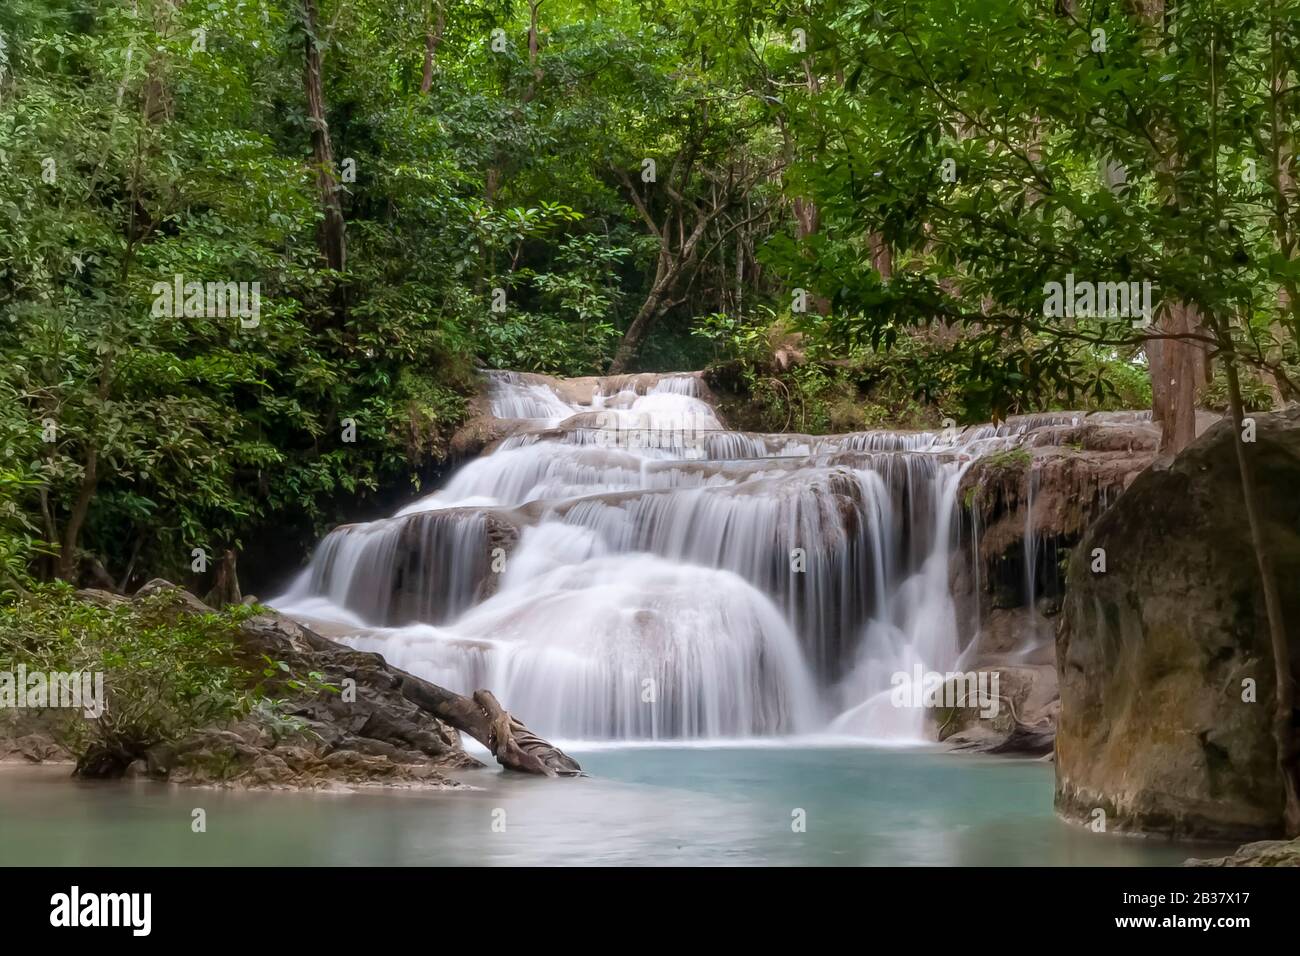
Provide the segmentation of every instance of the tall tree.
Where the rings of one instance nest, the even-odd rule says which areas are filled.
[[[320,254],[329,269],[339,272],[345,271],[347,264],[346,229],[325,101],[322,54],[325,42],[321,34],[319,13],[316,0],[302,0],[304,58],[303,79],[318,197],[322,216],[318,229],[318,243]]]
[[[432,12],[433,0],[426,0],[424,11],[424,55],[420,93],[427,95],[432,88],[436,52],[442,41],[446,25],[446,13],[442,2],[436,3],[436,15]]]

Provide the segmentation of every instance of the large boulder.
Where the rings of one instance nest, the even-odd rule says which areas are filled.
[[[996,754],[1013,754],[1025,756],[1046,756],[1052,752],[1056,718],[1059,707],[1054,668],[1051,664],[982,666],[975,669],[976,674],[988,674],[986,686],[998,697],[998,707],[986,717],[984,711],[974,706],[944,707],[934,708],[931,712],[936,738],[955,750]],[[961,700],[958,693],[944,698]]]
[[[1158,832],[1172,836],[1256,839],[1281,832],[1281,788],[1270,729],[1274,684],[1268,628],[1235,455],[1236,432],[1226,420],[1212,427],[1175,459],[1161,459],[1143,472],[1089,530],[1070,558],[1062,622],[1056,638],[1061,707],[1056,748],[1057,810],[1068,819],[1091,820],[1102,809],[1110,829]],[[1294,660],[1300,648],[1300,420],[1300,409],[1256,417],[1257,441],[1246,446],[1255,465],[1268,544],[1274,558]],[[1104,550],[1105,573],[1092,571],[1096,549]]]

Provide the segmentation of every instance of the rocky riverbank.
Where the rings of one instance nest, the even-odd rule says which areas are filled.
[[[483,765],[464,751],[459,730],[410,698],[437,691],[456,703],[470,703],[389,665],[382,656],[347,648],[267,608],[239,623],[239,652],[251,667],[267,670],[267,691],[274,699],[235,720],[204,728],[177,739],[153,744],[141,753],[124,754],[93,744],[81,755],[70,752],[55,729],[53,712],[16,711],[0,727],[0,759],[73,763],[77,774],[86,777],[136,776],[177,784],[234,788],[323,790],[380,787],[448,789],[462,786],[447,773]],[[82,601],[103,605],[145,600],[162,592],[175,602],[177,613],[203,615],[213,611],[192,595],[163,581],[150,582],[131,599],[101,591],[77,592]],[[310,675],[307,681],[286,678],[281,675]]]
[[[1206,859],[1190,859],[1183,865],[1191,867],[1270,867],[1300,867],[1300,839],[1289,841],[1261,841],[1245,844],[1232,854],[1225,857]]]

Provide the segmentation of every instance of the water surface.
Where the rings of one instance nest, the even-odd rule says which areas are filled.
[[[571,748],[592,776],[573,780],[540,780],[485,769],[458,775],[481,790],[452,792],[380,791],[346,794],[232,792],[175,787],[148,782],[79,782],[67,780],[67,767],[0,766],[0,864],[11,865],[1046,865],[1170,865],[1196,855],[1222,855],[1224,848],[1102,835],[1060,822],[1052,814],[1053,773],[1050,764],[912,750],[784,745]],[[207,833],[191,833],[192,809],[206,810]],[[805,811],[806,832],[791,831],[796,810]]]

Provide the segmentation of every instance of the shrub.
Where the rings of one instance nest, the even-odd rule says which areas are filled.
[[[193,613],[184,607],[179,592],[161,592],[133,600],[101,604],[85,601],[66,585],[37,586],[0,610],[0,670],[12,670],[21,662],[29,671],[103,673],[105,711],[96,719],[89,719],[79,710],[44,711],[52,735],[77,758],[78,772],[90,776],[115,775],[155,745],[179,740],[197,729],[233,719],[259,706],[258,672],[240,657],[239,623],[257,611],[251,607],[233,607],[219,612]]]

